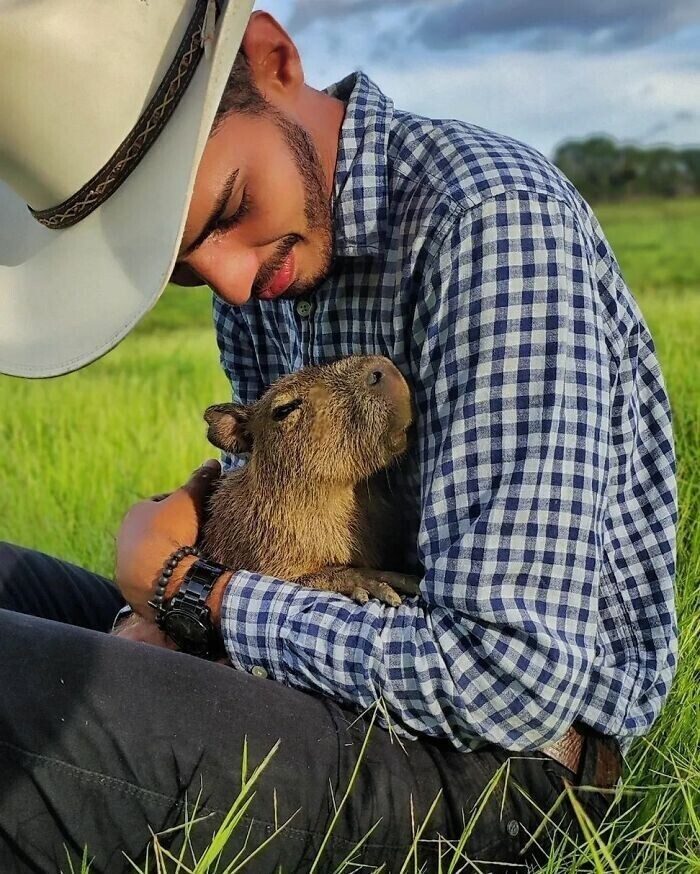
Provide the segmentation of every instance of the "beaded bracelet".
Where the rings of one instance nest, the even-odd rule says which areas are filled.
[[[173,571],[181,560],[190,555],[201,557],[201,552],[197,547],[191,546],[182,546],[172,553],[172,554],[165,563],[162,571],[156,585],[156,589],[153,598],[147,602],[152,607],[160,614],[162,611],[165,591]]]

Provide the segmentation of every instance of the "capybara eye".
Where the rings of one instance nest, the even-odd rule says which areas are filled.
[[[275,421],[280,421],[284,419],[292,412],[300,407],[302,403],[302,399],[299,398],[280,406],[273,408],[271,413],[272,417]]]

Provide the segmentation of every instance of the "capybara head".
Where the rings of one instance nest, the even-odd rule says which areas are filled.
[[[358,482],[386,466],[407,448],[407,431],[413,419],[410,391],[402,375],[392,362],[382,357],[352,356],[324,366],[309,367],[281,378],[256,402],[247,406],[229,403],[210,406],[204,416],[209,425],[208,438],[213,445],[233,454],[251,453],[250,463],[264,476],[269,475],[276,483],[301,476],[310,482],[348,484]]]

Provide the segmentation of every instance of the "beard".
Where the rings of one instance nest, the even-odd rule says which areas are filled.
[[[295,280],[280,297],[289,299],[308,293],[317,287],[327,276],[331,270],[334,244],[331,198],[326,191],[325,180],[320,156],[308,132],[302,127],[271,106],[268,111],[281,132],[301,177],[305,194],[304,213],[307,225],[306,234],[291,233],[282,238],[274,254],[259,271],[253,284],[253,293],[258,292],[265,288],[282,265],[296,243],[306,241],[311,234],[318,238],[317,249],[321,262],[313,275],[303,280]]]

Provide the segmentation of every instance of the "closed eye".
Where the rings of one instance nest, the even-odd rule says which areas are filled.
[[[240,223],[248,213],[250,209],[250,198],[246,188],[244,188],[239,206],[234,214],[226,218],[221,218],[213,229],[210,236],[215,237],[231,229]]]
[[[300,407],[302,403],[302,399],[300,398],[279,406],[272,409],[272,418],[276,421],[280,421],[287,417],[292,412]]]

